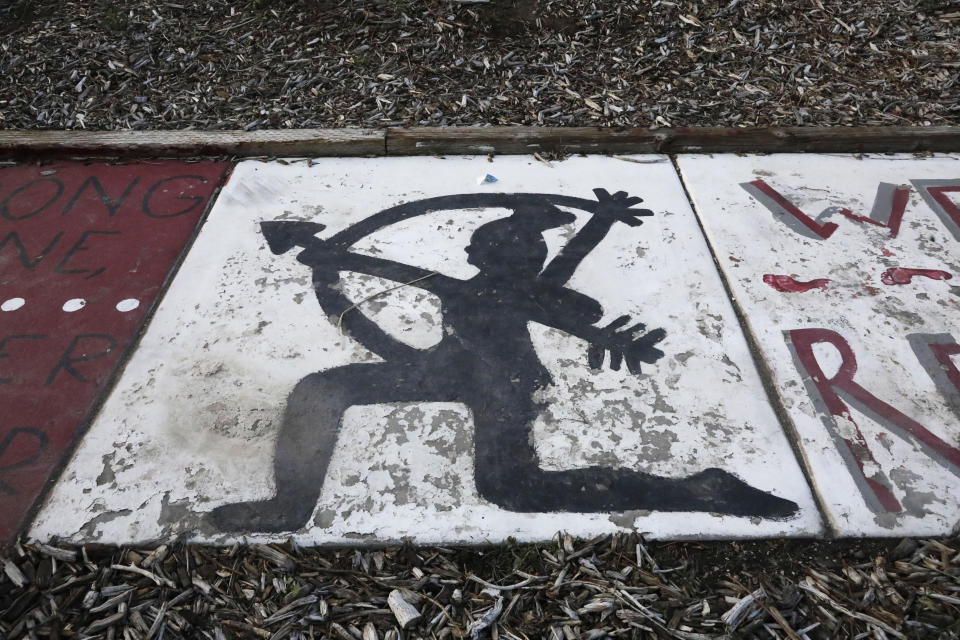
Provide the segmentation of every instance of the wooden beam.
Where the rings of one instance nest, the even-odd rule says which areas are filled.
[[[490,127],[384,128],[380,129],[304,129],[245,131],[64,131],[0,130],[0,157],[117,157],[126,158],[222,156],[285,156],[290,157],[476,154],[529,154],[535,152],[581,153],[726,153],[817,152],[824,153],[895,152],[960,152],[960,127],[881,127],[699,128],[623,129],[597,128]]]
[[[352,156],[385,155],[385,131],[372,129],[289,129],[285,130],[235,131],[67,131],[0,130],[0,156],[40,156],[135,157],[239,156]]]
[[[960,127],[868,127],[712,128],[681,128],[639,129],[503,127],[452,127],[448,128],[396,128],[387,130],[387,155],[478,154],[482,153],[525,154],[536,152],[595,153],[624,153],[831,152],[842,153],[877,152],[960,151]]]

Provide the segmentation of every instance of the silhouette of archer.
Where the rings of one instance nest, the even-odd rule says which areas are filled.
[[[663,328],[637,335],[646,328],[624,315],[603,328],[593,326],[604,315],[600,303],[565,286],[583,260],[618,222],[637,227],[652,211],[631,208],[643,199],[595,188],[597,201],[543,194],[469,194],[434,198],[387,209],[324,241],[314,236],[324,225],[304,222],[262,222],[262,232],[275,255],[301,246],[297,260],[313,269],[313,286],[321,305],[332,316],[351,307],[336,286],[339,271],[354,271],[418,286],[441,298],[444,333],[440,343],[422,351],[395,340],[360,313],[341,316],[344,330],[387,361],[342,366],[309,375],[299,382],[289,396],[274,456],[276,496],[270,500],[227,504],[212,511],[213,522],[222,530],[286,531],[303,527],[316,506],[345,411],[353,405],[399,402],[461,402],[471,410],[475,427],[475,481],[480,496],[506,510],[522,512],[602,512],[631,510],[708,511],[742,516],[787,517],[797,513],[797,504],[751,487],[724,470],[711,468],[685,478],[668,478],[627,469],[592,467],[559,471],[541,469],[532,439],[532,426],[543,405],[533,399],[536,391],[553,383],[550,375],[537,357],[526,324],[532,320],[589,341],[588,364],[598,370],[609,351],[609,367],[618,371],[624,362],[631,373],[640,374],[642,363],[652,364],[664,355],[655,345],[666,336]],[[461,280],[385,259],[349,252],[349,245],[375,228],[438,209],[465,209],[480,206],[507,206],[513,214],[478,227],[465,250],[470,264],[480,271],[471,279]],[[593,213],[591,218],[548,265],[544,231],[575,222],[576,217],[554,205],[573,206]]]

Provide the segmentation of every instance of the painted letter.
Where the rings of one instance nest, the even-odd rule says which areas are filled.
[[[86,278],[91,278],[104,272],[107,268],[103,267],[93,270],[86,268],[81,268],[67,269],[67,264],[74,257],[77,252],[86,251],[91,248],[84,244],[90,236],[95,234],[102,235],[119,235],[120,231],[98,230],[86,230],[81,235],[79,239],[67,252],[61,261],[55,267],[54,272],[60,274],[76,274],[91,273]]]
[[[45,386],[49,386],[53,382],[60,370],[64,370],[81,382],[87,382],[86,378],[74,367],[74,363],[83,362],[97,359],[109,355],[118,344],[111,336],[103,334],[81,334],[75,336],[46,380]],[[90,353],[87,348],[77,349],[82,340],[98,340],[108,343],[102,351]],[[80,351],[79,355],[74,355],[74,349]]]
[[[88,186],[92,186],[101,202],[107,210],[110,217],[113,217],[117,212],[138,182],[140,178],[134,178],[118,198],[111,198],[103,186],[95,176],[91,176],[85,180],[71,200],[67,203],[60,215],[65,215],[71,211],[86,190]]]
[[[0,202],[0,216],[12,221],[24,220],[40,213],[60,197],[63,192],[64,187],[61,181],[55,178],[41,178],[22,185],[15,189]],[[31,210],[17,215],[10,211],[10,206],[15,198],[32,186],[41,183],[48,183],[54,185],[54,193],[47,201]]]
[[[0,256],[2,256],[3,250],[8,244],[15,248],[20,262],[25,269],[32,269],[38,265],[43,259],[57,244],[63,235],[63,232],[58,232],[46,247],[41,250],[35,257],[31,257],[30,253],[19,236],[17,232],[11,232],[0,241]],[[0,266],[4,266],[4,262],[0,258]]]
[[[857,368],[856,357],[846,340],[836,332],[825,329],[798,329],[786,332],[799,370],[811,396],[824,414],[823,419],[833,436],[843,441],[846,450],[840,449],[856,481],[861,487],[868,506],[874,511],[900,512],[902,508],[890,489],[890,482],[877,464],[861,431],[854,421],[846,401],[894,434],[906,440],[913,437],[930,457],[956,475],[960,476],[960,451],[929,431],[922,425],[876,397],[854,381]],[[820,343],[831,344],[841,355],[841,364],[836,374],[829,378],[824,374],[812,347]]]
[[[835,223],[822,221],[834,213],[838,213],[849,219],[859,223],[867,223],[888,228],[892,238],[898,235],[909,196],[909,189],[886,183],[879,183],[872,210],[869,217],[856,214],[849,209],[831,207],[826,209],[815,219],[811,218],[764,181],[759,179],[739,185],[789,227],[799,234],[816,239],[828,239],[839,226]]]
[[[204,198],[200,196],[177,195],[176,199],[181,200],[192,202],[183,209],[166,212],[160,212],[154,211],[151,207],[152,200],[157,189],[174,181],[181,180],[193,180],[202,183],[208,182],[207,178],[197,175],[183,175],[167,178],[159,181],[149,188],[142,201],[142,210],[148,216],[154,218],[168,218],[180,216],[192,210],[204,202]],[[165,193],[168,189],[163,189],[161,193]]]
[[[12,335],[0,339],[0,359],[9,358],[11,354],[5,352],[4,350],[7,344],[14,340],[21,340],[28,339],[30,340],[45,339],[49,336],[37,334],[25,334],[21,335]],[[14,378],[10,377],[0,377],[0,384],[10,384],[14,382]]]
[[[932,379],[937,388],[954,414],[960,417],[960,371],[950,357],[960,355],[960,347],[952,335],[946,334],[909,334],[907,338],[920,363]]]
[[[960,192],[960,179],[926,179],[910,180],[926,203],[940,218],[955,239],[960,240],[960,207],[946,194]]]
[[[15,427],[7,432],[0,440],[0,472],[10,472],[26,466],[38,459],[46,451],[48,444],[47,434],[40,430],[28,427]],[[14,495],[18,493],[14,487],[0,478],[0,493]]]

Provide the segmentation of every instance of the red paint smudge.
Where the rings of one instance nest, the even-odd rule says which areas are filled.
[[[804,292],[813,289],[825,289],[830,280],[823,278],[816,279],[805,282],[797,281],[794,277],[783,275],[766,274],[762,277],[764,282],[776,290],[782,292]]]
[[[892,257],[896,255],[896,254],[889,250],[885,248],[882,248],[881,251],[882,256],[887,257]]]
[[[936,280],[948,280],[952,278],[951,274],[942,270],[930,269],[892,268],[884,271],[881,277],[881,281],[887,285],[892,285],[907,284],[911,282],[912,277],[917,276],[927,277]]]
[[[736,263],[740,263],[742,260],[733,256],[729,256],[729,260],[730,260]]]

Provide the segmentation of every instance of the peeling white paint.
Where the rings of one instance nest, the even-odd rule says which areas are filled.
[[[680,169],[722,268],[772,370],[776,387],[799,433],[801,448],[833,525],[841,535],[939,535],[949,533],[960,517],[960,467],[935,462],[916,438],[878,422],[848,395],[840,394],[851,412],[834,420],[805,384],[783,333],[794,329],[821,328],[840,333],[853,350],[858,367],[853,381],[955,448],[960,447],[960,422],[919,361],[907,339],[907,334],[951,334],[960,340],[960,245],[955,234],[912,187],[897,238],[886,227],[853,220],[837,212],[844,207],[861,216],[870,216],[881,183],[910,186],[912,180],[960,180],[960,157],[782,155],[758,156],[680,156]],[[785,224],[789,215],[773,213],[740,185],[761,178],[812,219],[832,207],[832,213],[819,220],[839,225],[828,239],[798,233]],[[870,489],[860,480],[842,438],[857,439],[857,427],[874,459],[864,461],[864,477],[887,483],[903,511],[894,514],[869,503]],[[882,283],[883,271],[894,267],[936,269],[953,274],[952,281],[916,277],[908,284],[890,286]],[[764,274],[788,274],[800,281],[829,278],[827,288],[798,293],[778,292],[762,280]],[[832,344],[814,345],[815,356],[828,380],[835,375],[843,358]]]
[[[478,543],[506,539],[545,540],[561,529],[584,536],[632,528],[656,537],[688,538],[817,535],[822,527],[809,489],[767,399],[695,218],[670,163],[662,156],[639,156],[634,163],[606,157],[572,158],[549,167],[529,157],[499,157],[491,165],[486,158],[316,159],[312,165],[248,162],[238,164],[127,368],[33,526],[31,537],[119,543],[150,540],[188,532],[201,541],[228,542],[237,538],[214,531],[203,516],[218,505],[273,496],[272,453],[286,398],[296,383],[311,372],[380,359],[337,329],[337,318],[326,318],[313,295],[310,270],[295,260],[295,253],[271,255],[257,225],[263,220],[309,220],[327,225],[323,238],[391,205],[437,195],[486,191],[555,193],[592,199],[595,186],[642,196],[655,214],[639,227],[618,226],[584,262],[569,285],[603,304],[602,326],[624,313],[668,334],[659,346],[667,355],[640,375],[588,368],[584,341],[532,322],[529,327],[537,353],[556,381],[537,398],[549,405],[533,427],[542,468],[558,470],[596,465],[632,468],[673,478],[720,466],[756,487],[799,503],[800,515],[785,521],[694,513],[511,513],[480,499],[473,480],[473,427],[469,409],[455,402],[355,406],[347,412],[324,486],[309,525],[293,535],[302,544],[410,539],[423,543]],[[475,273],[463,250],[475,228],[510,211],[488,209],[456,213],[442,210],[381,230],[353,248],[466,279]],[[351,313],[363,313],[408,345],[426,349],[442,336],[437,301],[432,295],[409,286],[362,304]],[[344,272],[340,287],[356,303],[391,283]],[[575,231],[561,228],[546,233],[551,257]],[[499,183],[478,188],[473,180],[480,172],[497,175]],[[248,540],[284,540],[289,534],[265,535],[251,531]],[[578,229],[590,216],[576,209]]]

